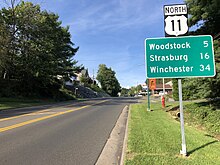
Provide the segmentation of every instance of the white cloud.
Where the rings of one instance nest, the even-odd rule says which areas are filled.
[[[88,31],[90,30],[91,32],[96,31],[101,31],[110,30],[112,31],[127,28],[133,28],[142,26],[147,26],[152,24],[156,22],[161,16],[161,9],[156,7],[152,7],[149,9],[147,1],[141,0],[135,0],[137,1],[129,0],[114,0],[110,1],[106,1],[106,3],[98,4],[93,4],[89,6],[86,6],[83,10],[79,11],[72,22],[66,24],[68,24],[73,25],[75,30],[80,31]]]

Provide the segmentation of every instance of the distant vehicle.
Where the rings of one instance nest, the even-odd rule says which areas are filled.
[[[139,95],[135,95],[134,97],[142,97],[144,95],[137,94]]]
[[[163,91],[160,91],[159,93],[159,97],[160,96],[164,95]],[[165,96],[167,93],[168,92],[165,92]]]

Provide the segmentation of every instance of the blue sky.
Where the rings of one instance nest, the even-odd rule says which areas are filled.
[[[72,41],[76,47],[79,46],[79,50],[74,58],[78,60],[78,64],[82,64],[89,69],[90,76],[92,76],[94,70],[96,76],[99,64],[105,64],[116,72],[116,76],[122,87],[130,87],[144,82],[146,78],[145,73],[144,41],[147,38],[164,37],[164,24],[163,5],[174,4],[182,4],[184,0],[29,0],[32,2],[39,4],[44,9],[58,14],[63,26],[70,25],[70,32],[72,36]]]

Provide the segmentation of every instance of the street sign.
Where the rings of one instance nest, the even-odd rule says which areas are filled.
[[[187,6],[185,5],[167,5],[165,6],[164,7],[164,15],[165,21],[164,19],[165,35],[166,37],[171,36],[175,36],[175,37],[183,35],[187,35],[188,31],[188,27],[187,20],[188,17],[187,12]],[[185,136],[184,127],[183,107],[182,98],[182,85],[180,77],[178,80],[179,97],[180,105],[180,117],[181,129],[182,145],[182,149],[180,152],[181,154],[186,156],[187,155],[186,146]],[[190,43],[188,43],[187,40],[184,46],[184,42],[180,47],[182,46],[183,49],[190,49]],[[182,56],[186,64],[188,61],[188,54],[184,54],[185,52],[182,54],[180,54],[179,57],[182,55]],[[186,70],[187,73],[187,66],[185,69],[183,64],[183,68],[179,67],[179,69]],[[172,54],[170,54],[170,60],[173,58]],[[194,67],[190,67],[192,73],[193,68]],[[163,86],[164,86],[164,77],[163,79]],[[165,88],[163,87],[163,91],[165,92]],[[174,52],[175,53],[179,53],[178,51]],[[203,41],[206,43],[207,43],[207,41]],[[178,43],[176,47],[178,48]],[[180,58],[178,61],[181,61]],[[203,64],[199,65],[202,66],[203,66]],[[175,46],[175,45],[176,44],[172,45]],[[204,46],[207,47],[207,46],[208,45]],[[178,59],[174,60],[175,61]]]
[[[165,5],[164,8],[164,21],[165,35],[166,37],[171,36],[178,36],[183,35],[188,33],[188,29],[187,18],[188,18],[187,13],[187,6],[184,4],[181,4],[177,5]]]
[[[213,46],[212,37],[213,36],[206,35],[202,36],[193,36],[181,37],[165,38],[145,39],[145,54],[146,62],[147,78],[174,78],[197,77],[211,77],[215,76],[215,67]]]
[[[155,90],[156,88],[156,79],[149,79],[149,87],[151,90]]]

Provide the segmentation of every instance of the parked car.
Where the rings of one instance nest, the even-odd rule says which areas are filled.
[[[160,96],[164,95],[163,91],[160,91],[159,93],[159,97]],[[168,92],[165,92],[165,96],[167,93]]]
[[[134,97],[142,97],[144,95],[137,94],[139,95],[135,95]]]

